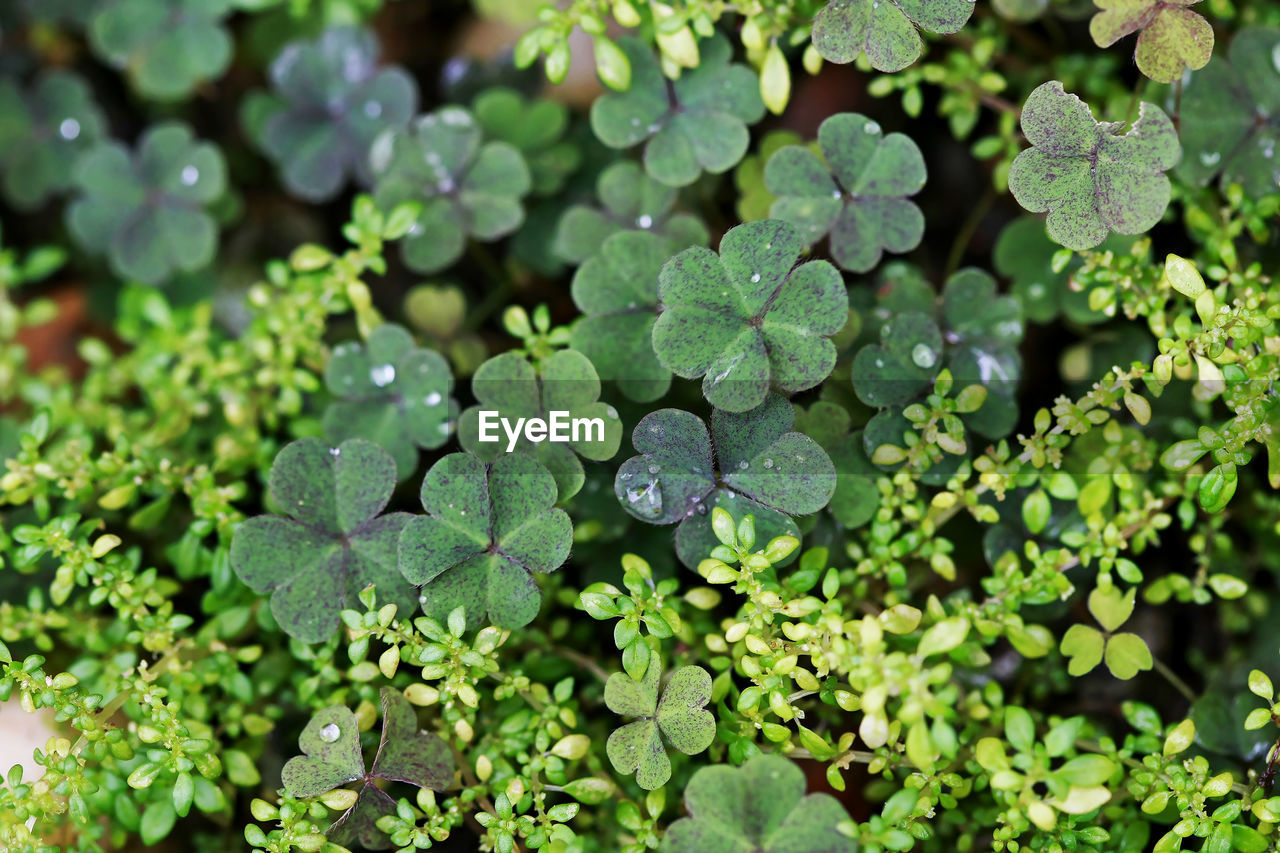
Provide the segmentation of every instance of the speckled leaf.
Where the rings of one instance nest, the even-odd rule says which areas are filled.
[[[232,38],[221,22],[233,12],[231,0],[113,0],[94,16],[88,29],[89,42],[95,53],[109,64],[125,71],[131,83],[144,95],[153,100],[168,101],[184,99],[201,83],[221,75],[231,61],[233,49]]]
[[[926,174],[923,158],[916,144],[903,134],[882,135],[880,125],[859,114],[838,114],[825,120],[819,130],[819,146],[828,166],[806,148],[789,145],[772,156],[765,170],[766,188],[777,197],[771,211],[772,217],[792,222],[810,244],[830,233],[832,254],[842,267],[861,273],[877,265],[884,250],[900,253],[916,248],[924,234],[923,214],[906,198],[917,193],[925,184]]]
[[[626,774],[636,773],[637,784],[648,791],[661,787],[670,777],[671,767],[663,742],[663,735],[672,746],[690,755],[707,749],[715,735],[715,719],[705,708],[711,697],[711,678],[704,669],[693,666],[683,667],[673,672],[665,690],[658,698],[661,666],[651,661],[641,682],[622,672],[613,673],[606,684],[605,701],[610,710],[619,715],[642,718],[612,731],[606,746],[608,756],[616,771]]]
[[[447,787],[454,777],[453,760],[447,744],[434,734],[419,731],[418,719],[414,708],[399,690],[385,686],[379,691],[383,715],[383,725],[379,747],[370,775],[373,778],[404,782],[423,788],[439,791]]]
[[[67,210],[67,223],[76,240],[91,251],[106,252],[113,271],[122,278],[158,285],[179,272],[192,272],[208,265],[217,249],[218,225],[204,208],[221,196],[225,188],[226,168],[218,147],[194,139],[189,128],[179,123],[164,123],[149,127],[132,155],[118,142],[102,142],[78,158],[72,178],[81,194]]]
[[[717,765],[698,769],[684,791],[687,816],[670,825],[661,849],[668,853],[854,853],[858,846],[836,828],[850,817],[836,799],[826,794],[805,795],[805,776],[799,767],[784,757],[758,753],[739,768]]]
[[[271,63],[270,77],[275,98],[268,114],[256,122],[260,127],[256,140],[281,171],[284,184],[291,193],[309,201],[324,201],[336,196],[351,177],[366,185],[373,179],[368,158],[371,143],[383,130],[403,128],[417,109],[418,95],[415,80],[400,67],[378,67],[378,42],[370,31],[349,27],[336,27],[326,30],[317,40],[290,42]]]
[[[872,66],[880,71],[896,72],[912,64],[921,54],[922,43],[917,27],[931,33],[948,34],[959,31],[972,15],[975,5],[973,0],[834,0],[817,13],[813,28],[813,43],[818,52],[829,61],[842,64],[852,62],[865,52]]]
[[[580,204],[572,205],[558,221],[553,249],[556,255],[569,263],[580,264],[599,251],[608,237],[622,230],[633,230],[661,235],[666,238],[667,256],[692,245],[705,245],[709,239],[705,225],[694,215],[672,212],[677,196],[676,190],[650,178],[636,161],[624,160],[612,164],[601,172],[596,185],[596,193],[603,207],[598,208]]]
[[[1153,227],[1163,214],[1172,192],[1165,171],[1177,164],[1181,151],[1173,124],[1159,107],[1143,102],[1138,119],[1126,133],[1116,135],[1122,125],[1096,122],[1089,107],[1075,96],[1065,93],[1060,82],[1052,81],[1039,86],[1027,100],[1022,113],[1022,129],[1033,147],[1019,154],[1009,173],[1009,186],[1018,202],[1030,212],[1047,212],[1048,233],[1057,243],[1079,251],[1097,246],[1111,230],[1123,234],[1139,234]]]
[[[10,202],[21,210],[31,210],[73,186],[73,167],[76,159],[103,137],[107,120],[94,101],[89,88],[81,78],[67,71],[51,70],[43,73],[25,94],[10,77],[0,80],[0,166],[4,174],[4,191]]]
[[[299,738],[299,745],[304,755],[291,758],[281,772],[281,778],[287,793],[294,797],[313,797],[350,782],[362,779],[365,774],[364,760],[361,752],[359,726],[355,716],[347,707],[333,706],[317,712],[308,723]]]
[[[305,643],[325,641],[337,626],[339,611],[357,605],[359,591],[374,583],[380,604],[394,603],[402,609],[412,607],[414,595],[397,570],[396,550],[400,532],[411,517],[404,512],[378,516],[388,501],[395,484],[395,463],[385,451],[368,441],[356,438],[333,448],[316,438],[295,441],[281,450],[273,464],[269,480],[271,497],[290,518],[264,514],[244,522],[235,531],[230,554],[232,567],[243,582],[258,593],[272,592],[271,612],[284,631]]]
[[[1100,10],[1090,22],[1090,33],[1100,47],[1109,47],[1134,32],[1140,32],[1135,51],[1135,59],[1141,73],[1158,82],[1173,83],[1188,69],[1196,70],[1204,67],[1211,57],[1214,44],[1214,30],[1203,17],[1187,8],[1201,0],[1094,0]]]
[[[652,348],[652,330],[656,317],[659,273],[669,254],[665,238],[647,232],[621,231],[608,238],[599,253],[586,260],[575,274],[572,283],[573,300],[584,316],[573,326],[572,347],[587,357],[599,372],[601,379],[616,381],[620,390],[635,401],[646,402],[661,397],[670,386],[670,372],[658,360]]]
[[[722,481],[724,485],[752,499],[790,515],[808,515],[819,511],[826,506],[836,487],[835,469],[827,455],[813,439],[792,429],[795,417],[793,404],[776,395],[770,395],[758,409],[739,414],[717,410],[712,415],[712,434]]]
[[[668,744],[691,756],[703,751],[711,744],[715,734],[715,717],[705,708],[711,698],[712,682],[706,670],[697,666],[684,666],[672,672],[658,704],[655,719]]]
[[[409,267],[421,273],[437,272],[455,262],[464,250],[466,235],[490,241],[514,232],[524,220],[523,198],[531,189],[530,173],[520,152],[507,142],[493,141],[482,144],[482,130],[470,112],[457,106],[446,106],[416,119],[408,129],[384,131],[373,143],[368,158],[377,181],[373,198],[384,211],[406,202],[417,202],[423,206],[418,220],[401,242],[402,256]]]
[[[840,330],[847,319],[847,293],[836,269],[822,260],[794,266],[804,242],[792,225],[774,219],[735,226],[723,238],[719,254],[697,247],[685,250],[663,266],[658,289],[664,308],[653,327],[653,347],[660,361],[675,374],[687,378],[703,377],[703,395],[716,407],[731,411],[746,411],[762,404],[771,386],[790,393],[812,388],[828,376],[835,362],[835,348],[828,338]]]
[[[907,311],[895,315],[886,323],[880,334],[880,343],[867,344],[856,354],[851,371],[855,393],[867,405],[878,407],[906,404],[927,389],[941,368],[942,335],[935,322],[926,313]]]
[[[535,617],[541,598],[529,573],[555,571],[568,556],[573,529],[566,513],[553,507],[557,498],[554,477],[536,461],[523,454],[503,455],[489,465],[469,453],[444,456],[427,472],[420,494],[426,516],[415,517],[406,525],[399,541],[399,570],[410,583],[424,586],[421,603],[426,614],[442,620],[458,605],[466,607],[468,624],[475,624],[487,617],[503,628],[520,628]]]
[[[1280,65],[1274,58],[1280,54],[1280,27],[1247,27],[1236,34],[1230,45],[1227,58],[1217,57],[1203,69],[1192,74],[1182,93],[1180,135],[1187,153],[1175,170],[1179,175],[1203,186],[1220,172],[1223,185],[1239,183],[1254,200],[1280,191]]]
[[[593,131],[606,146],[625,149],[648,140],[643,158],[646,171],[655,179],[670,186],[690,185],[702,172],[721,173],[733,167],[744,156],[750,139],[746,126],[759,120],[765,112],[756,75],[746,66],[730,63],[731,49],[725,37],[717,35],[698,44],[700,63],[669,85],[651,49],[636,37],[623,37],[616,42],[631,64],[631,87],[625,92],[606,94],[593,101],[590,118]]]
[[[372,330],[366,343],[348,342],[335,348],[325,370],[326,386],[339,399],[329,404],[324,417],[325,437],[334,444],[355,437],[370,439],[392,454],[401,480],[411,475],[418,465],[418,448],[433,449],[443,445],[451,432],[451,421],[457,417],[457,402],[451,398],[453,384],[448,362],[436,351],[417,348],[411,335],[401,326],[385,324]]]
[[[645,416],[633,429],[632,444],[639,455],[625,461],[618,470],[614,487],[616,496],[628,513],[643,521],[655,524],[670,524],[690,516],[716,485],[710,435],[704,422],[695,415],[676,409],[661,409]]]

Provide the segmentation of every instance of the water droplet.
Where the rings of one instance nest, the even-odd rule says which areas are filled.
[[[631,120],[631,124],[633,127],[637,127],[641,124],[639,118],[633,117]]]
[[[663,505],[662,494],[658,482],[654,481],[644,488],[628,489],[626,493],[628,503],[639,513],[656,517],[662,515]]]
[[[199,171],[194,165],[187,165],[182,170],[180,177],[182,184],[189,187],[195,185],[199,177]]]
[[[335,458],[340,456],[340,449],[335,447],[336,448],[330,448],[329,452],[331,456],[335,457]]]
[[[452,426],[450,422],[446,421],[439,424],[437,428],[438,432],[446,435],[451,431]]]
[[[652,216],[645,214],[637,218],[636,223],[639,228],[643,229],[647,229],[651,228],[653,221]]]
[[[760,281],[761,277],[760,273],[756,273],[751,276],[751,283],[757,283]]]
[[[424,403],[426,406],[433,407],[440,404],[442,400],[442,395],[438,392],[430,392],[424,399]]]
[[[1214,167],[1220,160],[1221,156],[1219,152],[1202,152],[1199,157],[1200,162],[1206,167]]]
[[[633,475],[632,472],[624,472],[619,475],[619,479],[623,480],[627,480],[631,479]]]
[[[62,121],[59,126],[59,133],[65,140],[74,140],[79,136],[81,128],[79,122],[73,118],[67,118]]]
[[[335,723],[331,723],[324,726],[320,731],[319,736],[321,740],[327,743],[333,743],[337,741],[341,733],[340,729]]]
[[[874,121],[867,121],[864,125],[864,132],[868,134],[878,134],[882,131],[880,125]]]
[[[708,511],[708,508],[706,504],[699,503],[697,507],[697,511],[699,515],[707,515]]]
[[[832,190],[832,198],[837,199],[841,199],[842,195],[841,191],[837,190]]]
[[[749,462],[745,460],[741,460],[738,464],[739,469],[745,470],[749,468]]]
[[[606,411],[607,417],[612,420],[617,420],[619,417],[617,410],[611,406],[607,406]]]
[[[649,474],[658,474],[660,471],[660,466],[650,464],[647,469]]]
[[[381,388],[387,386],[395,379],[396,373],[394,366],[390,364],[381,364],[370,369],[370,378],[374,385]]]
[[[912,351],[912,361],[919,367],[925,369],[931,368],[936,364],[937,358],[937,353],[933,348],[922,342],[916,344]]]
[[[455,188],[455,183],[451,177],[445,176],[438,181],[436,187],[438,193],[445,194],[452,192]]]
[[[774,467],[774,463],[772,459],[766,458],[763,463],[764,468],[770,469]]]
[[[1035,282],[1028,286],[1028,294],[1034,299],[1040,299],[1045,295],[1046,289],[1045,285],[1040,282]]]
[[[382,106],[378,102],[370,100],[365,103],[363,110],[365,115],[370,118],[376,118],[380,116],[382,112]]]
[[[1273,47],[1272,54],[1272,63],[1277,72],[1280,72],[1280,43],[1278,43]]]
[[[875,359],[875,366],[878,368],[884,368],[884,363],[883,359]]]

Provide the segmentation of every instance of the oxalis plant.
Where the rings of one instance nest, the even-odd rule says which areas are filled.
[[[1268,0],[777,0],[767,3],[635,0],[445,4],[405,0],[13,0],[0,9],[0,849],[11,851],[550,851],[554,853],[952,853],[962,851],[1277,853],[1280,848],[1280,410],[1280,6]]]

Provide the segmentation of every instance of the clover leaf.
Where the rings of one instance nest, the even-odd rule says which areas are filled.
[[[1125,37],[1139,31],[1134,57],[1139,70],[1147,77],[1158,82],[1171,83],[1180,78],[1187,69],[1195,70],[1204,67],[1211,59],[1214,43],[1214,30],[1204,18],[1188,8],[1201,0],[1094,0],[1099,10],[1090,22],[1090,32],[1096,44],[1106,49]]]
[[[923,44],[917,28],[936,34],[951,34],[959,31],[972,15],[975,7],[974,0],[834,0],[820,10],[814,20],[812,38],[814,47],[823,58],[838,64],[850,63],[865,53],[870,64],[879,71],[896,72],[908,67],[920,56]]]
[[[263,114],[249,124],[257,142],[278,167],[288,192],[312,202],[334,198],[352,176],[365,186],[373,181],[368,157],[371,143],[384,129],[404,127],[417,108],[418,92],[412,77],[399,67],[378,67],[378,42],[370,31],[348,27],[329,28],[317,40],[292,42],[272,61],[269,73],[274,96],[255,105]]]
[[[530,173],[519,151],[507,142],[493,141],[482,144],[483,133],[471,113],[457,106],[447,106],[415,120],[407,130],[383,133],[374,143],[369,156],[377,181],[374,197],[380,207],[388,210],[407,202],[419,202],[423,208],[409,233],[401,241],[401,253],[407,266],[418,272],[429,273],[445,269],[462,255],[468,235],[491,242],[516,230],[525,219],[521,201],[531,188]]]
[[[778,755],[756,754],[738,768],[720,765],[699,768],[683,791],[688,816],[673,822],[665,835],[661,850],[665,853],[851,853],[858,849],[855,842],[841,833],[837,826],[850,818],[838,800],[826,793],[806,794],[805,773],[793,762]]]
[[[827,505],[836,488],[836,473],[829,457],[813,439],[794,430],[795,408],[781,396],[770,395],[760,407],[748,413],[713,412],[710,432],[701,417],[676,409],[662,409],[645,416],[634,428],[631,441],[638,454],[620,465],[613,488],[624,509],[636,519],[659,525],[679,523],[675,539],[677,556],[692,569],[718,544],[707,515],[713,507],[723,507],[738,519],[754,514],[758,541],[766,542],[779,535],[797,535],[797,529],[790,516],[814,514]]]
[[[112,0],[94,17],[88,30],[90,45],[103,60],[126,72],[131,82],[142,94],[154,100],[171,101],[186,98],[200,83],[219,77],[230,63],[233,51],[232,38],[221,22],[232,13],[232,0]]]
[[[112,270],[121,277],[151,284],[159,284],[178,272],[192,272],[210,264],[217,247],[218,225],[203,209],[221,195],[225,186],[225,165],[221,154],[214,144],[196,141],[185,124],[165,123],[148,128],[133,155],[122,145],[113,141],[100,143],[78,159],[72,176],[81,196],[67,209],[67,224],[78,241],[89,250],[106,253]]]
[[[746,125],[760,121],[765,111],[756,75],[746,66],[730,62],[731,48],[727,39],[719,34],[698,44],[700,60],[696,68],[685,70],[677,80],[669,82],[664,76],[658,61],[646,44],[635,37],[623,37],[616,42],[631,63],[631,87],[625,92],[607,94],[594,100],[590,114],[591,126],[597,137],[608,147],[624,150],[647,140],[643,158],[645,171],[660,183],[675,187],[689,185],[703,173],[721,174],[734,166],[745,154],[750,140]]]
[[[481,364],[472,378],[472,392],[479,403],[463,412],[457,424],[462,448],[488,461],[514,449],[533,454],[555,476],[561,501],[579,491],[585,478],[579,456],[595,461],[609,460],[616,454],[622,435],[621,422],[615,408],[599,400],[600,380],[589,358],[574,350],[561,350],[540,361],[536,369],[523,355],[513,352],[503,353]],[[482,433],[481,415],[490,411],[516,425],[518,419],[542,419],[550,427],[552,412],[568,413],[567,440],[530,441],[522,430],[513,445],[496,420],[490,419],[488,431]],[[573,422],[582,419],[603,422],[602,432],[595,424],[573,427]]]
[[[1182,93],[1180,135],[1187,154],[1174,171],[1187,179],[1203,186],[1220,172],[1222,185],[1240,183],[1248,195],[1256,199],[1280,191],[1280,166],[1276,159],[1280,144],[1280,67],[1273,58],[1280,54],[1280,27],[1248,27],[1235,34],[1225,58],[1216,58],[1203,69],[1192,74]]]
[[[624,672],[612,673],[605,685],[605,702],[611,711],[622,716],[641,718],[612,731],[606,745],[607,754],[616,771],[625,774],[635,774],[638,786],[646,790],[654,790],[665,784],[671,776],[671,765],[666,749],[667,744],[689,755],[700,753],[710,745],[715,735],[715,717],[705,708],[711,698],[712,682],[706,670],[697,666],[687,666],[674,670],[659,697],[661,665],[655,656],[646,669],[643,680],[637,681]]]
[[[1047,212],[1048,235],[1061,245],[1078,251],[1098,246],[1111,230],[1121,234],[1137,234],[1149,230],[1162,217],[1171,195],[1170,183],[1164,173],[1178,162],[1181,152],[1176,132],[1167,115],[1155,105],[1142,102],[1138,119],[1125,134],[1117,134],[1123,123],[1096,122],[1088,105],[1064,91],[1061,83],[1053,80],[1038,87],[1027,100],[1022,112],[1022,130],[1033,147],[1020,153],[1010,168],[1009,187],[1018,202],[1031,213]]]
[[[923,213],[908,198],[925,186],[926,170],[922,154],[914,142],[904,134],[883,135],[879,124],[857,113],[843,113],[826,119],[817,132],[822,158],[798,144],[781,148],[769,161],[765,170],[766,188],[777,197],[769,216],[792,223],[810,244],[830,234],[831,254],[843,269],[866,273],[879,262],[883,251],[906,252],[918,247],[924,232]]]
[[[660,361],[676,375],[686,378],[703,377],[703,395],[715,407],[739,413],[760,406],[772,386],[788,394],[814,387],[828,376],[835,364],[836,350],[829,337],[842,329],[848,317],[848,295],[839,273],[827,261],[814,261],[795,266],[805,242],[792,225],[775,219],[739,225],[725,233],[719,255],[703,247],[689,248],[670,260],[663,268],[658,285],[663,309],[653,329],[653,347]]]
[[[572,281],[572,298],[584,316],[573,327],[571,340],[573,348],[587,357],[596,368],[602,379],[616,381],[620,390],[631,399],[644,403],[664,396],[670,385],[671,373],[658,359],[653,350],[652,331],[656,318],[659,273],[669,256],[667,241],[651,232],[621,231],[607,238],[599,253],[590,258],[577,270]]]
[[[405,526],[399,542],[399,568],[405,579],[422,587],[422,612],[443,622],[455,608],[463,607],[468,625],[480,622],[487,616],[492,623],[506,629],[522,628],[536,616],[542,599],[531,574],[555,571],[567,558],[572,540],[572,525],[565,511],[556,508],[556,482],[550,473],[535,460],[522,454],[505,455],[488,464],[469,453],[454,453],[437,460],[424,479],[419,495],[427,516],[415,516]]]
[[[1141,671],[1152,669],[1153,659],[1145,641],[1138,634],[1116,631],[1130,616],[1134,608],[1136,590],[1132,588],[1126,593],[1113,586],[1105,588],[1099,586],[1092,591],[1088,600],[1089,610],[1106,633],[1084,624],[1073,624],[1062,638],[1060,651],[1070,659],[1068,669],[1071,675],[1080,676],[1089,672],[1105,659],[1106,665],[1115,677],[1124,680],[1131,679]]]
[[[678,194],[675,190],[649,177],[636,162],[621,160],[602,171],[597,181],[596,190],[603,209],[577,204],[567,209],[557,224],[553,250],[558,257],[572,264],[580,264],[597,252],[608,237],[622,230],[634,230],[658,234],[667,238],[670,248],[668,255],[692,245],[705,245],[709,239],[706,227],[696,216],[683,213],[671,213]]]
[[[745,222],[769,218],[771,206],[776,198],[765,186],[765,170],[768,162],[777,151],[786,146],[805,144],[800,134],[787,130],[774,130],[765,134],[759,143],[756,152],[745,157],[734,170],[734,181],[738,196],[736,210],[740,221]],[[814,141],[804,146],[816,154],[819,149]]]
[[[89,88],[79,76],[65,71],[55,70],[43,73],[28,92],[23,93],[12,79],[0,80],[0,166],[3,170],[5,194],[14,206],[23,210],[35,209],[51,197],[71,189],[73,168],[76,159],[104,135],[107,120],[94,101]]]
[[[561,103],[547,99],[527,99],[514,89],[499,86],[487,89],[476,98],[472,105],[474,116],[487,138],[509,143],[520,151],[529,167],[532,193],[545,196],[557,192],[570,174],[576,170],[581,161],[581,151],[574,143],[563,139],[568,123],[568,109]]]
[[[1071,288],[1071,272],[1082,264],[1075,256],[1068,266],[1055,273],[1053,263],[1054,257],[1060,249],[1047,236],[1043,223],[1034,217],[1024,216],[1013,221],[1003,228],[996,242],[992,257],[996,271],[1012,280],[1012,295],[1021,305],[1023,314],[1029,322],[1050,323],[1062,312],[1074,323],[1091,325],[1106,321],[1106,314],[1088,307],[1088,290]],[[1124,239],[1112,235],[1102,245],[1103,249]],[[1128,248],[1115,245],[1114,249]]]
[[[408,612],[417,601],[412,588],[399,574],[396,543],[411,516],[405,512],[379,515],[390,499],[396,483],[395,461],[374,443],[356,438],[333,447],[314,437],[291,442],[276,455],[268,479],[270,495],[288,517],[261,515],[243,522],[234,533],[230,555],[232,568],[244,583],[259,594],[271,592],[270,611],[285,632],[304,643],[325,641],[338,626],[340,610],[359,607],[358,594],[367,586],[374,583],[380,604],[395,603],[401,612]]]
[[[386,323],[372,330],[365,345],[350,341],[335,348],[325,369],[326,386],[339,399],[329,405],[324,416],[325,437],[334,444],[356,436],[374,441],[393,456],[401,479],[408,477],[418,465],[418,448],[435,449],[446,443],[459,407],[451,397],[452,379],[448,363],[437,351],[415,347],[412,336],[402,327]]]
[[[286,792],[293,797],[315,797],[352,782],[362,782],[356,801],[325,831],[330,843],[344,846],[356,844],[371,849],[385,849],[391,846],[386,835],[376,828],[377,819],[395,812],[396,800],[376,785],[375,780],[397,781],[436,791],[444,790],[453,781],[454,765],[448,745],[435,734],[420,732],[415,710],[401,692],[388,686],[380,690],[383,724],[379,745],[372,768],[366,771],[360,743],[359,724],[356,715],[343,705],[325,708],[311,718],[298,740],[303,755],[291,758],[282,768],[281,777]]]
[[[881,496],[876,484],[880,473],[870,461],[864,447],[862,430],[850,431],[851,419],[848,411],[838,404],[827,401],[817,401],[806,411],[797,416],[796,429],[814,439],[829,456],[836,472],[836,488],[827,506],[832,516],[846,528],[856,528],[871,520],[879,507]]]

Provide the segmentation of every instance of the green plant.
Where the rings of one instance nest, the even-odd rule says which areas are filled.
[[[1280,474],[1279,11],[1272,2],[1105,0],[771,0],[766,4],[580,0],[542,7],[483,0],[473,9],[411,0],[59,0],[0,4],[0,220],[0,748],[17,747],[22,764],[0,768],[0,848],[28,853],[154,849],[336,853],[366,849],[574,853],[952,853],[1274,853],[1279,835]],[[9,714],[41,728],[29,744]],[[585,79],[569,45],[592,52]],[[492,60],[478,44],[508,38]]]

